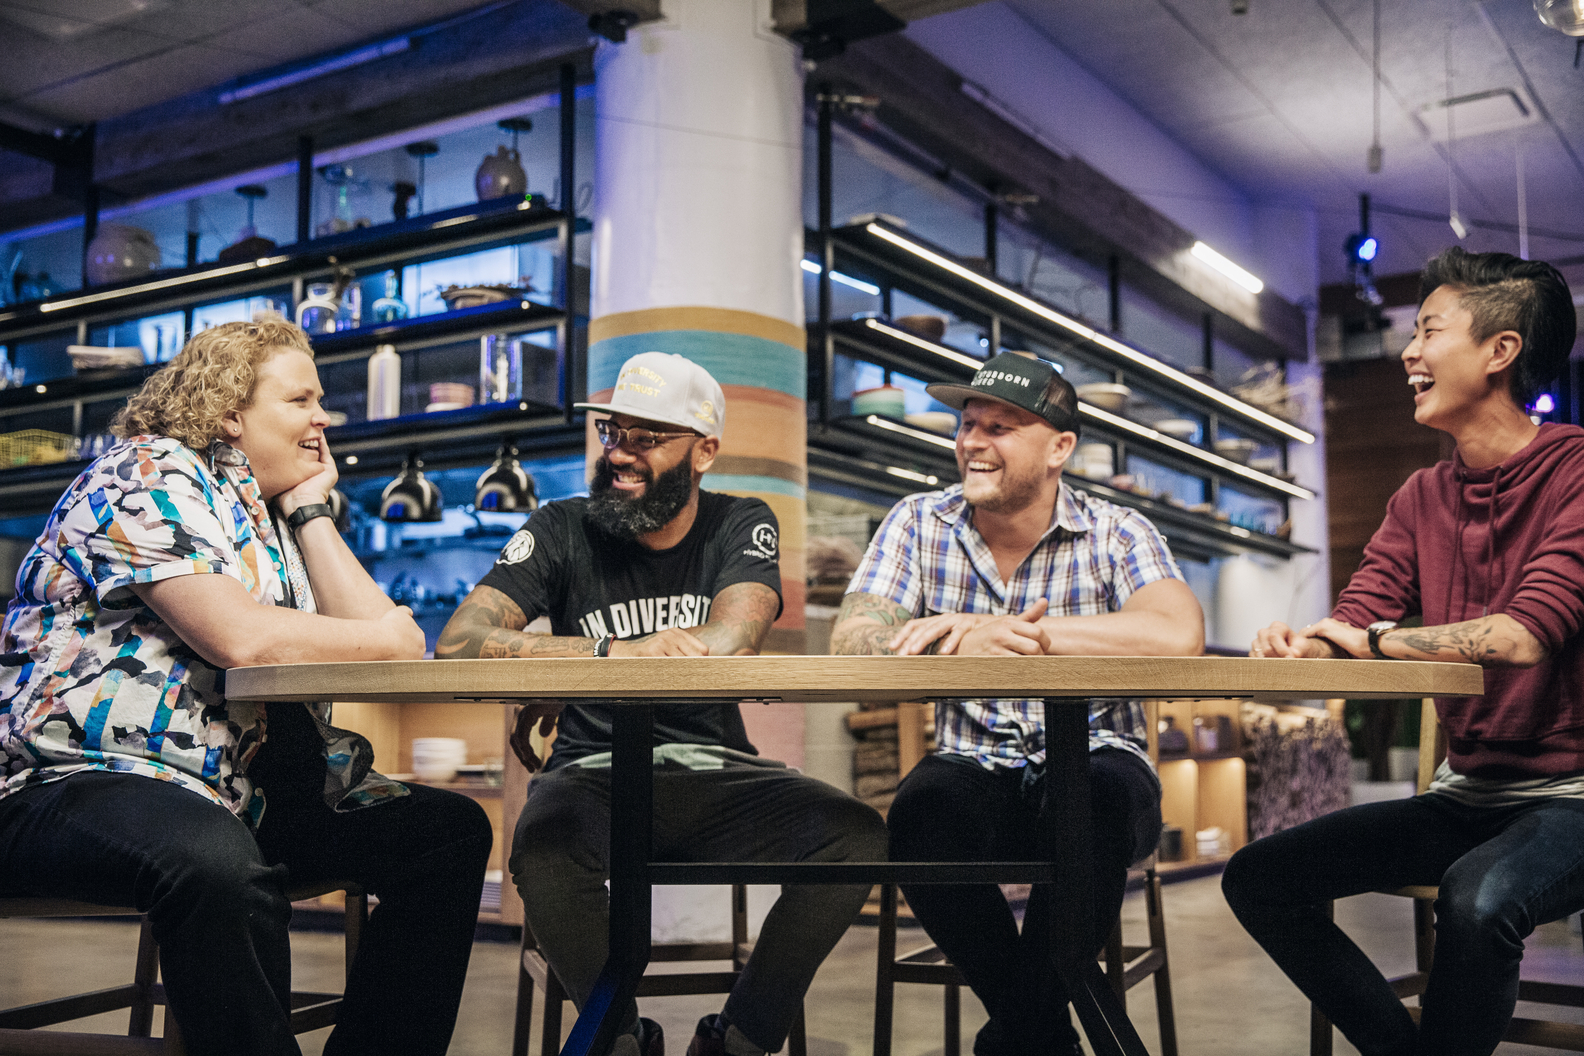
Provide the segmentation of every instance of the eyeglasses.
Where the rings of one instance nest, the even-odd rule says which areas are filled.
[[[659,433],[639,428],[622,428],[615,426],[610,419],[596,421],[595,428],[597,437],[601,445],[607,450],[622,446],[636,452],[645,453],[672,439],[683,437],[698,437],[694,432]]]

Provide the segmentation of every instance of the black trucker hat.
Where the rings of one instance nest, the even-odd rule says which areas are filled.
[[[929,395],[950,407],[961,410],[969,399],[989,399],[1009,404],[1039,416],[1059,431],[1078,433],[1079,429],[1078,402],[1075,390],[1049,362],[1013,352],[1003,352],[990,359],[975,374],[970,384],[935,383],[927,386]]]

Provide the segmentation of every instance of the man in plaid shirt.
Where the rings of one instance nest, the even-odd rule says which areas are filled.
[[[1203,615],[1158,531],[1140,514],[1071,489],[1061,482],[1062,468],[1078,442],[1077,397],[1072,387],[1047,362],[1005,352],[988,361],[969,385],[930,385],[930,394],[963,412],[955,448],[962,484],[904,499],[887,516],[854,576],[833,629],[832,652],[845,654],[1198,655],[1203,649]],[[1043,703],[1036,700],[967,700],[936,703],[937,750],[907,774],[888,813],[894,861],[1032,860],[1046,855],[1053,808],[1046,795]],[[1083,1052],[1065,1009],[1068,999],[1051,965],[1049,889],[1038,885],[1028,903],[1022,935],[999,887],[987,885],[906,885],[903,890],[921,925],[960,970],[991,1016],[975,1041],[975,1055]],[[1137,701],[1095,700],[1089,713],[1096,933],[1086,954],[1097,954],[1119,914],[1129,865],[1154,851],[1161,825],[1159,782],[1146,753],[1143,709]]]

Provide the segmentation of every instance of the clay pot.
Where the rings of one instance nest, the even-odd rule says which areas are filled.
[[[521,164],[520,152],[501,145],[493,155],[485,155],[475,174],[475,189],[479,202],[504,197],[521,197],[527,192],[528,177]]]
[[[161,266],[161,252],[152,233],[146,229],[115,223],[101,223],[88,248],[86,274],[89,284],[97,286],[145,276]]]

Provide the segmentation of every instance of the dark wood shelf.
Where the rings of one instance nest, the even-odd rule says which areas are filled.
[[[0,310],[0,343],[74,327],[80,322],[148,314],[285,287],[297,280],[328,279],[338,265],[364,272],[396,263],[419,263],[464,251],[480,251],[498,246],[558,237],[566,217],[560,211],[502,198],[281,247],[254,261],[230,265],[209,264],[191,268],[161,270],[141,279],[66,293]],[[578,221],[578,231],[590,229],[586,220]]]

